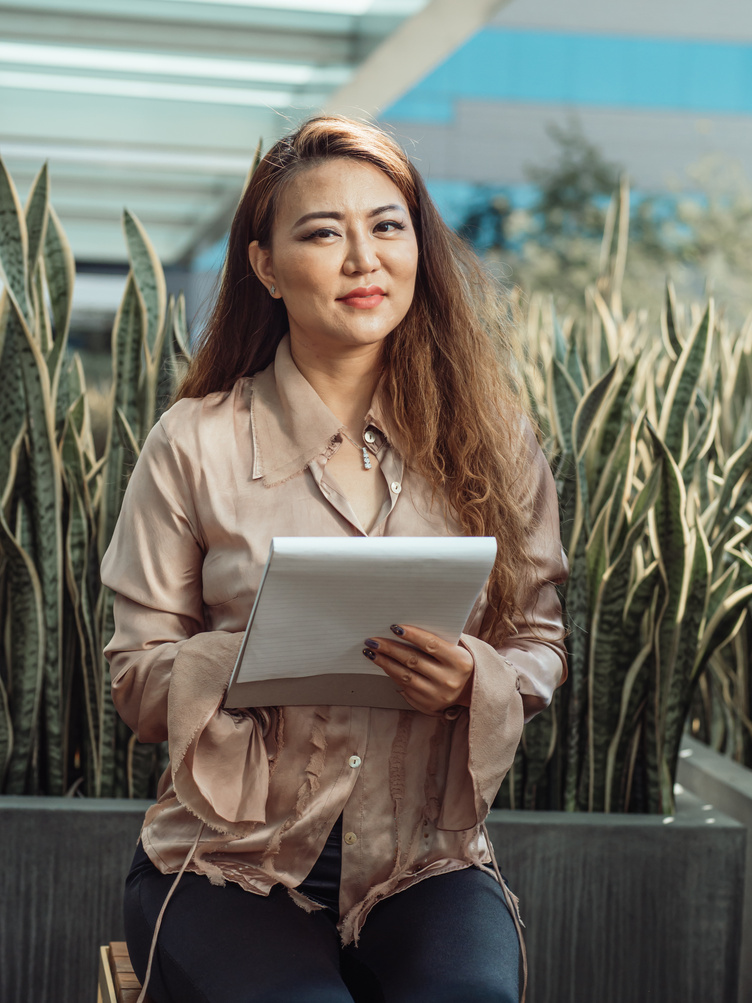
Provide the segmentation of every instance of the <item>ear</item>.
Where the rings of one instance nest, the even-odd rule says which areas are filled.
[[[273,293],[271,293],[271,288],[277,285],[273,267],[271,251],[267,248],[262,248],[256,239],[248,245],[248,255],[251,266],[254,272],[259,279],[266,287],[274,298],[279,298],[281,295],[277,287]]]

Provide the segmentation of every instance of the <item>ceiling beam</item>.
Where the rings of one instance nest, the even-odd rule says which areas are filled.
[[[513,0],[432,0],[422,11],[407,20],[364,61],[348,83],[331,95],[324,107],[331,113],[376,117],[430,72],[433,68],[474,34]]]

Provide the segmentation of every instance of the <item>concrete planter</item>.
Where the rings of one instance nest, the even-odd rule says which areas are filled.
[[[543,812],[494,812],[488,825],[503,875],[518,896],[526,933],[530,971],[529,1003],[737,1003],[746,832],[741,825],[718,811],[704,811],[702,801],[687,793],[677,795],[677,814],[667,822],[663,816]]]
[[[744,906],[743,910],[741,960],[738,1003],[748,1003],[752,998],[752,770],[744,767],[688,736],[683,742],[677,775],[677,780],[683,788],[742,824],[747,831]]]
[[[531,968],[529,1003],[737,1003],[745,834],[743,826],[718,812],[708,813],[697,799],[686,793],[678,798],[677,817],[668,824],[659,816],[613,816],[538,812],[493,812],[488,824],[503,873],[520,898]],[[6,1003],[87,1003],[96,999],[96,945],[122,937],[121,888],[134,849],[146,802],[39,798],[0,798],[0,942],[4,946],[0,973],[0,999]]]

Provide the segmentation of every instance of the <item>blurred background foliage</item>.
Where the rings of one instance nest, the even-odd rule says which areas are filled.
[[[519,286],[527,293],[551,293],[559,310],[583,313],[583,290],[604,271],[602,235],[616,224],[611,196],[626,177],[622,166],[609,160],[587,137],[575,117],[563,125],[550,124],[548,132],[557,149],[549,166],[528,165],[527,177],[534,193],[526,206],[514,206],[502,189],[478,188],[472,205],[458,229],[486,258],[492,270],[508,288]],[[659,315],[666,279],[671,280],[680,299],[691,301],[713,294],[725,313],[739,324],[745,319],[750,306],[749,289],[752,270],[752,190],[740,166],[727,158],[709,157],[688,170],[688,177],[674,179],[661,194],[632,192],[629,216],[629,251],[622,283],[623,301]]]

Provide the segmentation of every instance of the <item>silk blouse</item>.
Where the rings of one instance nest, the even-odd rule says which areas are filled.
[[[312,869],[339,814],[344,815],[339,929],[344,943],[355,940],[370,909],[378,901],[432,875],[488,862],[488,850],[481,825],[515,756],[524,721],[546,707],[567,673],[560,604],[554,586],[565,579],[568,567],[560,543],[556,491],[548,465],[532,434],[521,436],[520,448],[528,451],[525,492],[529,516],[526,546],[535,573],[524,593],[516,632],[494,648],[479,637],[487,610],[485,590],[476,603],[460,641],[475,660],[470,706],[436,717],[413,711],[341,706],[296,706],[228,711],[221,707],[273,536],[437,536],[462,534],[427,484],[400,457],[376,392],[362,429],[365,446],[377,457],[390,492],[368,535],[326,464],[342,443],[342,425],[295,366],[286,335],[267,370],[236,382],[231,391],[181,400],[164,413],[148,435],[132,473],[115,530],[101,565],[102,582],[114,591],[115,634],[106,646],[116,710],[142,742],[169,741],[170,763],[140,833],[146,853],[162,873],[178,872],[183,864],[216,883],[235,882],[251,893],[266,894],[279,882],[304,909],[319,906],[295,890]]]

